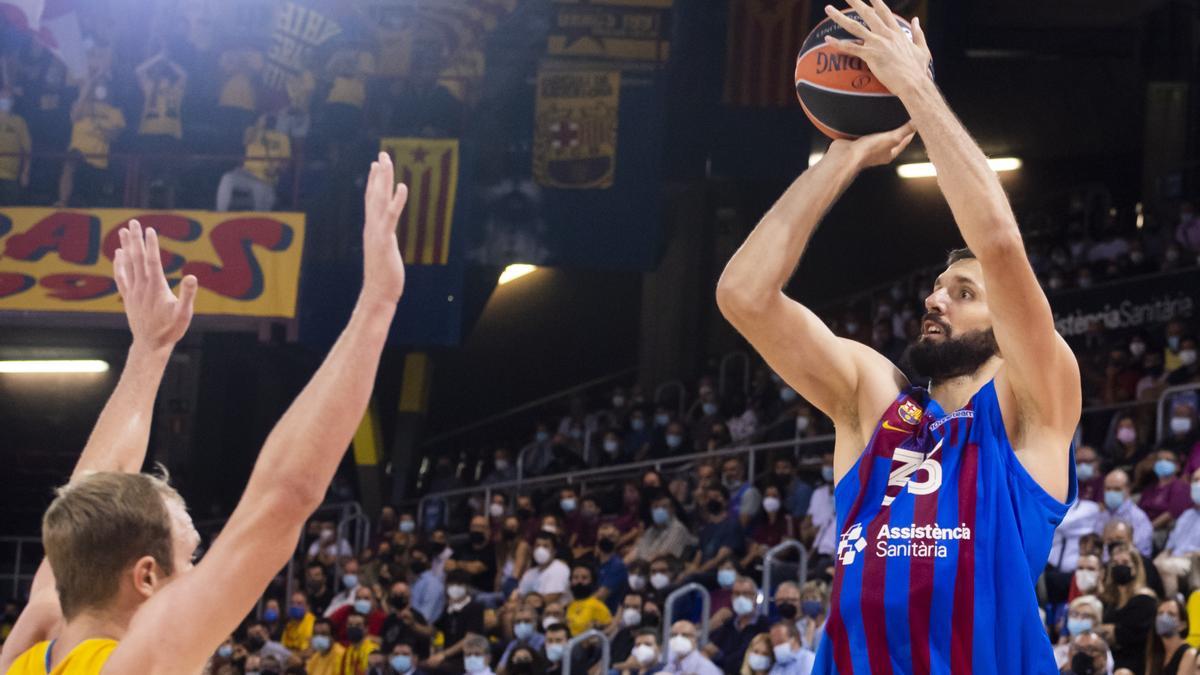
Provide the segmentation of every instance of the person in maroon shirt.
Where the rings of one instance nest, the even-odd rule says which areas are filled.
[[[1104,490],[1103,486],[1104,474],[1098,460],[1098,456],[1094,448],[1089,445],[1083,445],[1076,451],[1076,468],[1078,480],[1078,499],[1102,503],[1104,498]]]
[[[349,645],[350,641],[347,634],[347,628],[350,616],[355,614],[364,616],[368,636],[378,639],[382,633],[383,625],[387,617],[386,613],[380,610],[374,591],[369,587],[360,584],[355,591],[355,600],[352,604],[339,608],[328,617],[334,630],[334,635],[338,642],[344,645]]]
[[[1180,466],[1177,454],[1167,449],[1160,449],[1155,454],[1154,471],[1158,480],[1142,492],[1139,502],[1140,507],[1150,519],[1156,530],[1170,527],[1177,518],[1193,506],[1190,491],[1190,484],[1178,477]]]

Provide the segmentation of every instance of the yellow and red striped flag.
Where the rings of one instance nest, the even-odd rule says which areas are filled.
[[[794,73],[798,51],[810,28],[811,0],[730,0],[723,101],[729,105],[755,107],[779,107],[796,104]]]
[[[383,138],[380,149],[392,156],[395,167],[397,181],[405,183],[409,190],[407,204],[398,223],[397,234],[402,255],[407,265],[445,265],[448,260],[459,167],[459,139],[403,138]]]

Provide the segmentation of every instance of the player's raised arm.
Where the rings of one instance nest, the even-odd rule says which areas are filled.
[[[826,155],[813,167],[801,175],[770,209],[729,262],[717,286],[717,304],[726,318],[737,328],[785,381],[840,425],[856,422],[864,394],[871,401],[883,401],[868,416],[881,412],[895,395],[903,376],[886,358],[864,345],[837,337],[812,311],[785,295],[784,289],[797,266],[811,235],[829,208],[863,168],[890,163],[912,140],[912,129],[905,127],[893,131],[861,138],[855,141],[833,141]]]
[[[912,40],[902,30],[882,0],[849,0],[850,5],[866,20],[867,28],[829,7],[828,16],[862,40],[862,44],[834,41],[845,52],[863,59],[879,79],[904,103],[937,171],[937,179],[965,241],[980,262],[996,339],[1006,368],[997,381],[998,387],[1009,387],[1017,405],[1018,428],[1044,428],[1069,435],[1078,421],[1081,404],[1079,367],[1071,350],[1055,329],[1051,308],[1027,259],[1020,233],[1003,187],[980,148],[949,107],[928,74],[930,54],[920,22],[914,19]],[[1068,444],[1047,444],[1048,452],[1062,456]],[[1061,462],[1055,462],[1054,473],[1061,474]]]
[[[348,324],[315,375],[268,436],[242,499],[221,534],[198,566],[154,594],[139,611],[105,667],[104,674],[132,673],[163,674],[198,672],[217,647],[233,631],[293,551],[303,523],[319,505],[368,403],[383,346],[404,286],[405,275],[394,230],[407,196],[407,187],[395,185],[391,160],[384,154],[373,165],[366,185],[364,237],[364,285]]]
[[[135,220],[119,233],[121,246],[114,256],[113,270],[133,339],[118,383],[102,411],[71,476],[71,481],[88,471],[138,472],[141,468],[147,451],[155,397],[172,350],[185,333],[190,323],[197,286],[195,277],[190,275],[183,279],[178,298],[170,289],[162,267],[157,236],[153,229],[143,231],[139,223]],[[53,573],[43,558],[31,585],[29,601],[0,652],[0,672],[5,671],[12,660],[31,646],[56,634],[62,619]]]

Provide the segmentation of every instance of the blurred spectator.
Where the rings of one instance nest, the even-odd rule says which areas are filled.
[[[569,639],[569,633],[565,624],[558,622],[547,624],[545,631],[545,638],[543,646],[543,655],[550,664],[545,673],[558,673],[562,671],[561,666],[564,658],[566,646]]]
[[[802,519],[807,513],[813,490],[812,485],[796,476],[796,469],[794,460],[785,454],[775,459],[773,469],[772,480],[780,492],[783,500],[783,507],[786,513],[798,519]],[[799,433],[804,433],[809,429],[811,418],[807,412],[797,417],[797,429]],[[801,430],[802,425],[805,429]]]
[[[502,483],[512,481],[517,479],[517,473],[516,466],[513,464],[510,451],[507,448],[501,447],[495,450],[493,456],[493,471],[479,484],[484,485]]]
[[[1155,455],[1153,470],[1157,480],[1154,484],[1144,489],[1139,499],[1139,506],[1144,511],[1156,530],[1169,528],[1179,516],[1192,508],[1192,502],[1188,482],[1179,478],[1180,466],[1176,453],[1162,448]]]
[[[803,648],[811,650],[815,653],[823,637],[830,599],[828,586],[824,582],[813,580],[804,583],[800,590],[800,617],[795,623],[800,636],[800,643]]]
[[[1176,319],[1167,323],[1165,334],[1165,348],[1163,352],[1165,371],[1169,373],[1175,370],[1181,366],[1180,352],[1182,347],[1182,341],[1184,337],[1185,327],[1184,323],[1180,320]]]
[[[618,612],[614,613],[614,620],[610,624],[606,633],[610,639],[610,655],[613,663],[620,663],[628,659],[635,644],[635,638],[643,628],[643,614],[644,600],[641,592],[631,591],[625,595]]]
[[[346,650],[341,644],[333,640],[332,624],[326,618],[317,618],[313,625],[313,635],[311,641],[312,653],[306,663],[307,675],[341,675],[341,669]]]
[[[308,563],[305,569],[305,590],[311,606],[315,612],[322,615],[331,602],[334,595],[334,590],[328,582],[326,571],[322,564],[314,560]]]
[[[810,570],[821,570],[828,564],[832,564],[832,558],[835,551],[836,531],[833,491],[833,453],[825,453],[822,458],[821,473],[821,481],[813,492],[807,515],[801,526],[801,538],[810,548]]]
[[[470,576],[463,570],[449,571],[446,578],[446,591],[447,603],[445,613],[435,622],[435,626],[443,635],[444,650],[430,657],[428,661],[430,668],[451,673],[463,673],[464,663],[463,655],[469,639],[472,635],[481,636],[485,634],[485,607],[473,599],[469,590]]]
[[[1082,537],[1095,531],[1095,521],[1100,509],[1099,505],[1091,501],[1079,499],[1071,507],[1054,533],[1045,580],[1050,599],[1055,602],[1061,602],[1066,599],[1073,573],[1076,569],[1079,556],[1079,542]]]
[[[664,492],[659,491],[651,494],[649,502],[651,518],[651,522],[637,542],[633,550],[626,558],[627,563],[636,560],[650,561],[663,554],[669,554],[677,557],[682,555],[686,548],[695,544],[695,539],[688,529],[676,516],[671,498]]]
[[[348,617],[346,629],[346,642],[344,656],[339,675],[367,675],[371,655],[379,650],[379,646],[373,637],[368,634],[366,618],[362,614],[354,613]]]
[[[351,547],[349,541],[344,538],[337,538],[336,524],[332,521],[325,521],[320,524],[319,538],[310,545],[307,554],[308,560],[312,560],[323,554],[332,558],[347,557],[352,557],[355,553]]]
[[[682,675],[720,675],[721,670],[697,648],[698,640],[698,632],[695,625],[688,621],[677,621],[671,627],[665,666],[661,672]]]
[[[1108,562],[1113,552],[1122,548],[1130,548],[1135,550],[1133,535],[1133,529],[1124,520],[1113,519],[1104,527],[1103,536],[1103,562]],[[1145,565],[1144,569],[1147,579],[1147,585],[1159,596],[1164,594],[1162,581],[1153,565]],[[1100,579],[1103,584],[1103,572]]]
[[[1070,649],[1073,638],[1084,633],[1091,632],[1099,629],[1104,606],[1099,599],[1093,595],[1081,595],[1070,602],[1066,621],[1064,628],[1060,634],[1059,642],[1054,646],[1054,655],[1058,666],[1060,670],[1070,665]]]
[[[1095,632],[1084,632],[1072,638],[1067,654],[1067,660],[1064,672],[1080,675],[1088,674],[1093,675],[1113,672],[1113,657],[1110,653],[1105,639]]]
[[[481,635],[472,635],[465,639],[463,649],[464,657],[463,661],[465,674],[473,675],[494,675],[490,667],[491,653],[487,639]]]
[[[495,606],[499,600],[495,593],[497,569],[497,557],[495,547],[492,542],[488,518],[484,516],[473,516],[469,526],[469,545],[458,549],[446,567],[447,571],[457,569],[465,571],[469,576],[470,584],[475,591],[475,598],[486,606]]]
[[[433,629],[423,615],[417,610],[410,606],[410,589],[407,583],[399,581],[391,585],[387,602],[388,614],[383,622],[380,634],[381,644],[385,651],[391,652],[396,645],[403,644],[410,646],[413,652],[421,658],[427,658],[429,651],[429,643],[433,635]]]
[[[1121,413],[1117,418],[1116,426],[1105,448],[1110,466],[1122,469],[1127,473],[1132,473],[1147,454],[1149,447],[1144,441],[1138,431],[1135,419],[1132,415]]]
[[[238,131],[251,126],[258,109],[257,80],[264,64],[263,55],[251,46],[236,43],[230,45],[221,52],[218,63],[222,83],[219,90],[217,109],[217,129],[223,132],[220,149],[224,152],[233,152],[237,143]]]
[[[557,536],[549,532],[542,532],[536,537],[532,555],[534,563],[525,573],[520,580],[517,592],[521,597],[534,592],[540,595],[549,603],[555,601],[568,590],[570,578],[570,570],[564,561],[555,558],[558,542]]]
[[[780,622],[771,626],[769,633],[773,649],[775,664],[770,671],[771,675],[806,675],[812,671],[815,663],[815,654],[810,650],[801,647],[799,633],[795,625],[791,622]]]
[[[1181,203],[1178,225],[1175,230],[1175,240],[1188,250],[1194,254],[1200,255],[1200,215],[1195,214],[1194,205],[1191,201],[1185,201]]]
[[[1168,373],[1165,379],[1165,384],[1169,386],[1177,386],[1200,381],[1200,362],[1197,358],[1197,341],[1194,335],[1183,336],[1179,353],[1179,367]]]
[[[1151,555],[1152,545],[1153,527],[1148,517],[1130,498],[1129,476],[1125,471],[1117,469],[1110,472],[1104,479],[1105,490],[1104,507],[1096,515],[1094,532],[1102,533],[1109,521],[1116,519],[1131,525],[1133,533],[1133,542],[1139,552],[1146,556]]]
[[[754,527],[750,536],[750,544],[745,557],[739,565],[743,568],[748,568],[755,561],[761,559],[766,552],[786,540],[796,540],[799,535],[799,529],[793,517],[782,510],[783,501],[780,489],[776,484],[770,484],[765,489],[762,503],[763,515]]]
[[[534,648],[527,644],[519,642],[514,644],[509,665],[500,667],[503,675],[544,675],[547,671],[548,665],[541,648]]]
[[[344,644],[348,642],[353,642],[349,632],[350,618],[357,615],[362,617],[367,634],[373,638],[378,638],[382,633],[384,621],[388,616],[378,607],[378,602],[373,589],[367,586],[360,585],[355,588],[352,603],[341,607],[328,616],[334,628],[334,636]]]
[[[1076,471],[1078,482],[1078,499],[1098,503],[1104,499],[1103,488],[1104,477],[1100,469],[1099,459],[1094,448],[1089,445],[1081,445],[1076,452]]]
[[[515,610],[512,632],[513,639],[509,641],[498,663],[498,668],[503,669],[507,666],[513,653],[518,646],[526,645],[534,650],[541,650],[546,640],[539,630],[540,626],[537,620],[537,612],[531,607],[524,605]]]
[[[71,108],[72,133],[68,149],[69,157],[63,167],[56,206],[61,207],[84,204],[93,207],[101,202],[101,196],[108,173],[110,145],[127,125],[122,111],[108,102],[110,84],[105,76],[93,75],[81,87],[79,97]]]
[[[368,51],[352,45],[334,51],[326,65],[325,76],[332,84],[319,112],[320,134],[334,152],[341,146],[358,137],[362,130],[364,119],[363,115],[367,96],[367,79],[375,68],[373,55]]]
[[[758,586],[750,577],[740,576],[733,582],[732,619],[725,621],[709,635],[709,642],[704,648],[703,653],[729,675],[737,673],[745,661],[745,654],[752,640],[769,629],[767,617],[758,612]]]
[[[283,630],[281,643],[287,648],[295,652],[302,652],[308,649],[313,632],[313,628],[316,617],[310,610],[307,597],[303,592],[297,591],[292,593],[288,607],[287,620]]]
[[[283,618],[279,601],[271,597],[264,602],[261,620],[266,626],[271,640],[280,641],[283,633]]]
[[[663,655],[659,640],[659,631],[652,629],[642,629],[637,632],[634,646],[629,650],[627,658],[617,661],[615,659],[612,672],[618,672],[622,675],[651,675],[663,671],[664,661]]]
[[[1072,602],[1078,597],[1085,595],[1095,595],[1099,593],[1099,588],[1103,567],[1099,556],[1088,553],[1081,553],[1078,558],[1076,568],[1072,577],[1071,590],[1068,596],[1068,602]],[[1092,625],[1097,627],[1101,623],[1097,621]]]
[[[397,643],[391,648],[388,664],[391,669],[390,675],[425,675],[424,671],[418,669],[418,664],[421,657],[418,655],[410,645],[403,643]]]
[[[1153,562],[1161,575],[1166,598],[1174,597],[1179,589],[1181,579],[1191,590],[1200,590],[1200,468],[1192,472],[1189,488],[1189,500],[1191,507],[1178,517],[1163,550]]]
[[[752,482],[747,479],[744,464],[741,457],[727,457],[722,463],[722,472],[721,481],[729,496],[728,506],[731,516],[737,519],[743,529],[748,528],[751,522],[758,516],[762,502],[762,495]]]
[[[620,535],[616,526],[611,523],[604,523],[598,528],[596,548],[594,554],[597,564],[597,588],[594,596],[604,603],[611,612],[615,612],[621,605],[622,600],[628,588],[628,572],[625,563],[616,552]]]
[[[607,606],[594,596],[596,586],[594,572],[588,564],[576,563],[571,570],[571,595],[573,599],[567,607],[566,611],[567,625],[573,637],[592,629],[606,629],[613,618]]]
[[[1155,636],[1148,648],[1144,672],[1157,675],[1194,675],[1197,667],[1197,650],[1185,641],[1189,631],[1189,618],[1182,603],[1174,598],[1169,598],[1158,603],[1155,621]]]
[[[262,657],[274,657],[281,663],[287,663],[292,653],[288,649],[278,642],[271,640],[269,635],[268,626],[263,621],[255,621],[248,626],[246,636],[246,645],[249,655]]]
[[[356,591],[363,584],[359,574],[359,565],[356,559],[351,557],[344,562],[341,569],[342,573],[341,580],[343,590],[333,597],[324,613],[325,617],[331,617],[337,611],[354,603],[356,599]]]
[[[716,569],[725,561],[732,558],[737,559],[745,552],[745,534],[739,521],[729,512],[729,494],[723,486],[716,486],[709,489],[706,498],[705,507],[708,517],[708,523],[699,529],[699,548],[683,574],[697,579],[712,588]]]
[[[180,151],[183,131],[181,116],[181,108],[187,85],[188,74],[167,55],[167,51],[163,49],[139,65],[135,71],[143,99],[143,106],[138,129],[138,145],[141,150],[154,154],[169,154]]]
[[[766,675],[774,665],[773,650],[769,634],[763,633],[754,637],[746,651],[745,659],[741,667],[737,672],[738,675]]]
[[[415,579],[412,589],[411,606],[429,622],[436,624],[442,615],[445,605],[445,590],[441,577],[434,572],[430,565],[429,561],[432,556],[433,546],[425,548],[416,547],[410,553],[410,561],[409,566],[411,574]]]
[[[0,207],[21,204],[24,190],[29,186],[31,165],[32,143],[29,131],[24,118],[14,111],[14,92],[9,86],[0,86]]]
[[[1137,550],[1121,547],[1113,551],[1109,562],[1105,569],[1100,596],[1105,605],[1102,630],[1112,648],[1115,668],[1127,668],[1140,673],[1146,657],[1147,639],[1154,625],[1157,600],[1154,591],[1147,587],[1143,561]]]
[[[577,497],[577,492],[572,488],[564,488],[560,502],[563,507],[564,514],[563,518],[568,548],[572,553],[572,557],[583,555],[595,546],[600,512],[599,506],[594,495],[585,495],[581,498]],[[565,508],[568,503],[574,507],[569,511]]]
[[[507,597],[513,592],[530,564],[530,546],[521,536],[520,522],[517,516],[509,515],[503,519],[500,542],[497,546],[497,559],[500,566],[499,590]]]
[[[216,211],[242,210],[257,211],[271,211],[274,207],[276,196],[276,184],[291,158],[291,146],[289,136],[274,129],[277,121],[274,115],[262,115],[254,125],[246,128],[243,138],[245,160],[242,165],[225,173],[219,184],[216,199]]]

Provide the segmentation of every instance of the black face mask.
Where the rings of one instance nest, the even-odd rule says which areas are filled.
[[[502,534],[503,538],[507,541],[513,541],[518,535],[518,531],[514,530],[505,529]]]
[[[390,598],[390,604],[395,609],[404,609],[408,604],[408,597],[404,595],[392,595]]]
[[[248,650],[251,652],[259,652],[264,646],[266,641],[256,635],[254,636],[249,636],[246,641]]]
[[[323,590],[324,584],[322,581],[308,580],[305,585],[307,590],[309,594],[318,594]]]
[[[1114,565],[1111,569],[1112,578],[1117,584],[1122,585],[1130,583],[1133,579],[1133,575],[1132,568],[1128,565]]]
[[[1082,652],[1077,652],[1071,660],[1071,672],[1075,675],[1094,675],[1096,671],[1093,658],[1087,654]]]
[[[364,639],[365,635],[364,627],[356,626],[347,627],[347,638],[352,643],[359,643]]]
[[[273,669],[264,669],[259,671],[260,675],[279,675],[279,672]]]
[[[660,625],[661,619],[659,615],[655,613],[645,613],[642,617],[641,626],[645,628],[656,628]]]
[[[593,584],[587,583],[580,584],[573,584],[571,587],[572,593],[575,599],[578,600],[588,597],[592,594]]]
[[[427,562],[414,560],[410,562],[409,567],[414,575],[419,575],[425,572],[428,568]]]
[[[611,539],[603,538],[598,541],[597,546],[602,553],[609,554],[613,553],[616,547],[616,542]]]
[[[483,532],[473,531],[469,533],[469,538],[472,545],[477,547],[483,545],[486,541],[487,537]]]
[[[778,606],[778,610],[781,618],[791,621],[796,618],[798,611],[796,605],[789,603],[783,603]]]
[[[527,508],[518,508],[516,512],[517,516],[522,520],[526,520],[533,516],[532,510]]]
[[[721,514],[725,510],[725,506],[720,500],[712,500],[707,502],[706,506],[708,513],[715,516]]]
[[[520,662],[515,662],[509,665],[508,672],[514,675],[533,675],[532,661],[522,661]]]

